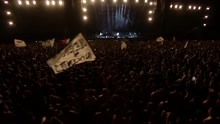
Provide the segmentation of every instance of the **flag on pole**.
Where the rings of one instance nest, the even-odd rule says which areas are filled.
[[[89,61],[93,61],[97,58],[96,57],[89,45],[86,41],[82,34],[80,33],[59,53],[54,57],[48,60],[47,63],[53,70],[55,74],[57,74],[64,71],[65,70],[73,66],[74,65]]]
[[[14,39],[14,43],[16,47],[26,47],[26,43],[22,40],[16,39]]]
[[[126,49],[127,48],[127,44],[123,41],[122,40],[121,46],[121,50]]]
[[[184,46],[184,48],[187,48],[188,44],[189,41],[187,41]]]
[[[41,46],[48,47],[53,47],[54,46],[55,38],[51,39],[45,41],[41,43],[43,45]]]

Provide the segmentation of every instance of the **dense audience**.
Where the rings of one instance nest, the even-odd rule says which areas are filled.
[[[24,48],[17,48],[12,44],[0,44],[0,123],[3,124],[202,124],[220,124],[220,43],[207,41],[190,41],[186,49],[184,48],[185,42],[166,42],[162,45],[158,45],[155,41],[149,42],[126,42],[128,47],[124,50],[120,49],[121,42],[111,41],[91,41],[89,43],[97,58],[95,61],[76,65],[65,71],[55,75],[52,69],[47,65],[46,61],[55,55],[66,46],[57,44],[52,48],[45,48],[38,44],[29,44]]]

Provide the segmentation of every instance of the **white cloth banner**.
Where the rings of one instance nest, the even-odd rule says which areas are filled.
[[[187,48],[188,44],[189,41],[187,41],[184,46],[184,48]]]
[[[127,48],[127,44],[123,41],[122,40],[121,49],[122,50]]]
[[[47,47],[53,47],[54,46],[55,38],[52,39],[48,40],[47,40],[43,42],[42,41],[42,46]]]
[[[86,41],[82,34],[78,34],[63,50],[54,57],[48,60],[47,63],[53,70],[55,74],[62,72],[67,69],[74,65],[89,61],[93,61],[97,58],[96,57],[89,45]]]
[[[14,43],[16,47],[26,47],[26,43],[22,40],[14,39]]]
[[[163,45],[164,40],[163,37],[162,38],[161,36],[157,38],[156,41],[157,43],[158,41],[159,45]]]

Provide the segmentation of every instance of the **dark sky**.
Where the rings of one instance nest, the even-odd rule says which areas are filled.
[[[191,13],[171,11],[169,8],[169,4],[173,1],[171,0],[166,0],[165,5],[164,10],[160,8],[164,5],[159,4],[155,14],[153,23],[149,23],[145,14],[141,10],[141,6],[137,9],[132,10],[132,7],[127,7],[125,11],[129,11],[133,18],[128,20],[134,24],[120,24],[127,21],[125,17],[124,20],[115,19],[119,21],[117,22],[111,23],[110,27],[108,23],[101,25],[99,20],[102,20],[101,17],[106,19],[107,17],[102,16],[98,15],[97,6],[90,6],[89,19],[85,24],[82,20],[80,2],[75,0],[65,0],[65,7],[52,7],[48,8],[42,5],[45,3],[41,3],[36,7],[18,7],[16,3],[13,3],[6,7],[1,1],[0,6],[0,12],[1,10],[0,19],[0,31],[1,39],[5,40],[17,38],[29,40],[37,40],[42,39],[42,40],[55,37],[61,39],[67,37],[72,37],[78,33],[82,31],[85,35],[89,36],[103,30],[102,29],[106,27],[111,31],[116,28],[119,32],[134,31],[144,34],[147,38],[151,39],[161,35],[169,39],[175,36],[180,39],[220,39],[219,30],[220,26],[219,21],[220,23],[220,7],[217,6],[220,5],[220,0],[213,0],[204,2],[204,0],[197,0],[197,3],[201,3],[202,5],[205,3],[210,3],[211,9],[209,13],[209,18],[207,24],[209,24],[205,28],[202,26],[203,22],[201,18],[205,15],[202,11],[197,13]],[[12,15],[11,19],[14,20],[15,26],[10,28],[7,23],[7,21],[10,18],[5,15],[5,10],[12,10]],[[118,8],[118,12],[122,10],[122,8]],[[113,13],[111,19],[115,18]],[[160,2],[165,0],[157,0]],[[139,14],[134,15],[135,12]],[[192,1],[189,0],[188,3]]]

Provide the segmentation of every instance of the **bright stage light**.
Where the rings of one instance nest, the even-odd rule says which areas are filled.
[[[116,1],[118,0],[113,0],[114,3],[118,2]]]
[[[85,5],[87,1],[85,0],[82,1]]]
[[[82,8],[83,12],[87,12],[87,10],[84,6],[84,8]]]
[[[151,14],[154,12],[151,10],[149,10],[148,13]]]
[[[205,15],[204,18],[207,19],[208,17],[208,15]]]
[[[101,0],[101,2],[105,2],[105,0]]]
[[[180,4],[179,9],[182,9],[182,5],[181,6]]]
[[[207,7],[206,10],[210,10],[210,7]]]
[[[96,0],[91,0],[92,3],[96,2],[94,1]]]
[[[11,26],[14,24],[13,21],[9,21],[8,24]]]
[[[48,6],[50,5],[50,1],[47,0],[46,3],[47,7]]]
[[[127,3],[127,0],[122,0],[126,3]]]
[[[51,2],[54,7],[56,3],[56,2],[54,0]]]
[[[170,7],[171,8],[174,6],[171,4]]]
[[[5,0],[4,3],[4,4],[8,4],[9,2]]]
[[[147,1],[149,0],[145,0],[145,3],[149,2]]]
[[[138,1],[140,0],[135,0],[136,3],[140,2]]]
[[[153,5],[153,2],[150,2],[149,5]]]
[[[196,6],[194,6],[193,9],[196,10]]]
[[[201,10],[201,6],[200,7],[199,5],[198,10]]]
[[[178,7],[178,5],[175,5],[175,9],[179,8]]]
[[[32,1],[33,5],[36,5],[36,1],[34,0]]]
[[[61,6],[63,5],[63,1],[61,0],[59,2],[60,7]]]
[[[188,9],[192,9],[192,8],[191,4],[188,8]]]
[[[87,20],[88,19],[87,16],[83,16],[83,20]]]
[[[11,15],[11,12],[10,11],[6,11],[7,16],[8,15]]]
[[[148,21],[152,21],[152,17],[150,17],[149,16]]]
[[[18,2],[19,5],[22,5],[22,1],[20,0]]]
[[[30,5],[30,2],[28,1],[26,1],[26,5]]]
[[[202,25],[205,27],[208,25],[205,23]]]

